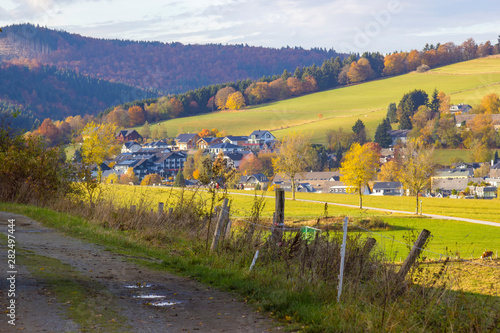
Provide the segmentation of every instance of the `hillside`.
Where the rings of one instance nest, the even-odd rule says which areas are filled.
[[[72,116],[89,114],[94,115],[113,105],[134,100],[140,98],[156,97],[157,94],[119,83],[115,83],[79,74],[71,70],[61,70],[53,66],[41,65],[35,62],[13,64],[4,62],[0,67],[0,109],[5,112],[18,108],[22,111],[22,121],[16,120],[16,126],[28,129],[48,118],[59,120]]]
[[[325,60],[339,55],[334,50],[291,48],[276,49],[238,45],[223,45],[219,44],[203,45],[184,45],[180,43],[141,42],[118,40],[108,40],[85,37],[63,31],[57,31],[28,24],[5,27],[0,35],[0,61],[21,58],[35,59],[45,64],[53,65],[59,68],[69,68],[81,73],[117,82],[122,82],[146,89],[153,88],[169,93],[179,93],[211,84],[248,79],[257,79],[265,75],[281,74],[284,70],[293,71],[295,68],[314,64],[321,64]]]
[[[441,67],[424,73],[412,73],[316,93],[304,96],[237,111],[223,111],[192,117],[169,120],[163,123],[170,137],[180,132],[197,132],[204,128],[214,128],[223,129],[232,134],[249,135],[254,129],[271,130],[278,138],[290,131],[301,131],[312,134],[312,141],[318,143],[326,143],[326,130],[342,127],[349,131],[358,118],[362,119],[368,130],[369,135],[373,138],[377,126],[386,114],[387,107],[390,103],[399,101],[405,92],[415,89],[423,89],[430,95],[435,88],[451,96],[451,103],[464,103],[475,105],[488,93],[500,93],[500,58],[493,56]]]

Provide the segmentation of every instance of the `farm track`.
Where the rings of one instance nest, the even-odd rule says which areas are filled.
[[[75,332],[86,331],[107,332],[273,332],[280,330],[270,318],[255,311],[245,304],[237,300],[235,295],[219,291],[185,277],[180,277],[164,271],[158,271],[133,264],[126,255],[112,253],[98,245],[86,243],[78,239],[66,236],[31,219],[24,216],[0,211],[0,229],[3,234],[7,234],[8,219],[15,219],[16,252],[18,256],[16,264],[16,326],[12,326],[7,323],[8,318],[5,314],[0,321],[0,332],[11,332],[22,330],[29,332]],[[66,276],[64,270],[59,271],[61,280],[70,279],[75,283],[91,289],[87,292],[85,302],[91,316],[103,316],[103,312],[113,312],[124,321],[119,323],[119,328],[112,329],[101,323],[90,327],[81,327],[76,319],[71,316],[71,302],[61,303],[52,286],[48,284],[25,262],[30,255],[35,258],[48,258],[74,270],[79,278],[74,278],[75,274]],[[3,309],[7,308],[9,285],[4,277],[0,282],[0,304]],[[154,300],[142,299],[137,296],[149,294],[160,295],[162,300],[172,303],[165,306],[153,306]],[[2,272],[7,272],[7,257],[2,258]],[[7,253],[6,242],[2,241],[1,247],[3,253]],[[92,286],[102,286],[105,291],[97,290]],[[36,268],[48,271],[53,268]],[[92,318],[86,320],[92,323]]]

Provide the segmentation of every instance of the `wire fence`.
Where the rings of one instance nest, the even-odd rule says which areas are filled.
[[[278,228],[281,230],[291,232],[297,232],[302,230],[302,227],[293,228],[285,227],[279,227],[271,225],[266,225],[253,222],[246,219],[247,217],[236,216],[227,212],[231,218],[236,219],[240,222],[243,222],[260,228],[272,230]],[[412,248],[414,245],[383,234],[375,231],[364,228],[352,222],[349,222],[348,225],[370,234],[375,235],[381,238],[390,240],[392,242],[400,244],[406,246],[404,247]],[[500,269],[500,266],[489,265],[483,262],[479,262],[462,258],[458,258],[454,259],[460,262],[469,263],[475,265],[497,269]],[[424,252],[437,256],[441,259],[442,258],[449,258],[451,254],[445,254],[433,251],[425,248],[421,248],[417,247],[417,248]],[[314,227],[316,230],[323,231],[335,225],[339,225],[339,223],[330,223],[328,224]],[[319,218],[321,217],[316,216],[315,219]],[[497,259],[498,257],[498,251],[497,253]]]

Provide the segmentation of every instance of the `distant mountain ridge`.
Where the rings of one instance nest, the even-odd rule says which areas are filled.
[[[23,60],[25,61],[13,60],[0,65],[0,112],[11,112],[15,110],[22,112],[14,123],[15,127],[30,129],[33,125],[38,126],[46,117],[55,120],[61,120],[70,116],[83,115],[96,115],[105,109],[114,105],[128,102],[138,99],[157,97],[158,93],[151,91],[147,91],[121,83],[114,83],[101,79],[79,74],[69,69],[58,69],[54,66],[44,65],[32,60]]]
[[[59,68],[69,68],[79,73],[117,82],[125,83],[145,89],[156,89],[168,93],[179,93],[216,83],[222,83],[248,79],[258,79],[264,76],[279,75],[286,69],[292,72],[295,68],[316,64],[320,65],[324,60],[338,56],[342,58],[347,55],[339,54],[333,50],[319,49],[286,48],[276,49],[250,46],[213,44],[203,45],[185,45],[178,43],[144,42],[98,39],[27,24],[7,26],[0,35],[0,61],[25,58],[37,60],[44,64],[53,65]]]

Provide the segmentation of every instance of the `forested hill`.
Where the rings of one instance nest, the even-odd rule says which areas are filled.
[[[296,68],[314,64],[321,65],[324,60],[339,56],[334,50],[317,49],[307,50],[300,48],[285,48],[277,49],[236,45],[211,44],[207,45],[184,45],[180,43],[141,42],[118,40],[110,40],[91,38],[62,31],[57,31],[28,24],[5,27],[0,35],[0,59],[6,60],[20,57],[36,59],[45,64],[54,65],[59,68],[71,68],[81,73],[113,81],[127,83],[138,87],[159,89],[166,93],[180,93],[207,85],[247,79],[255,79],[276,74],[281,75],[285,69],[293,72]]]
[[[42,65],[34,61],[11,61],[0,66],[0,112],[7,112],[20,109],[21,115],[15,122],[16,127],[30,129],[33,125],[37,126],[46,118],[59,120],[72,116],[89,114],[94,115],[113,105],[150,97],[158,97],[157,93],[145,91],[125,84],[111,82],[79,74],[72,70],[58,69],[54,66]]]

